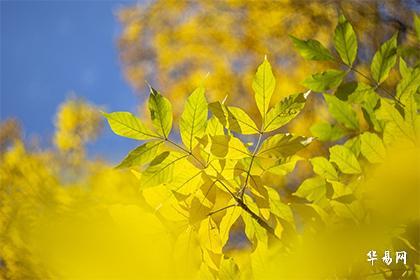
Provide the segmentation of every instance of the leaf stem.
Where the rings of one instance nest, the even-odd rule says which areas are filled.
[[[260,145],[264,131],[261,131],[258,138],[257,142],[252,155],[251,157],[251,161],[248,169],[246,173],[247,173],[246,178],[244,184],[241,188],[239,192],[239,194],[242,200],[247,186],[248,184],[251,171],[253,164],[254,161]]]

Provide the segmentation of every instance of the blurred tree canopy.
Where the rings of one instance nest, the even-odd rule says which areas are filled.
[[[246,1],[234,0],[214,1],[210,0],[194,1],[164,1],[158,0],[146,5],[131,5],[120,10],[119,17],[123,30],[119,40],[120,54],[126,76],[130,83],[140,93],[144,92],[146,80],[161,88],[174,105],[174,114],[179,116],[184,98],[199,84],[205,81],[208,94],[211,98],[220,100],[227,96],[230,102],[243,106],[248,110],[253,110],[253,117],[257,116],[254,105],[247,99],[250,90],[249,85],[257,64],[265,54],[269,55],[278,78],[277,97],[273,102],[277,102],[280,98],[304,89],[299,83],[308,75],[326,66],[319,62],[317,65],[305,63],[293,50],[289,34],[302,38],[315,38],[328,47],[332,45],[330,37],[339,14],[343,13],[352,22],[360,43],[359,60],[369,61],[380,44],[390,34],[399,31],[399,41],[406,46],[402,51],[407,60],[416,53],[412,48],[415,43],[415,35],[412,12],[416,4],[401,0],[382,1],[378,0],[325,1]],[[364,65],[355,65],[363,70]],[[390,78],[389,87],[394,82]]]

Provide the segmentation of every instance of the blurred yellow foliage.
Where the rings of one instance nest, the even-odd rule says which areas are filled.
[[[54,143],[61,151],[65,152],[79,150],[89,141],[93,140],[96,138],[102,127],[101,114],[97,108],[82,100],[72,97],[60,106],[57,115],[55,123],[56,128],[56,132],[54,136]]]

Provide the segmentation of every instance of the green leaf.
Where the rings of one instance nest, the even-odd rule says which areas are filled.
[[[304,148],[312,142],[314,138],[311,137],[295,136],[291,134],[277,134],[270,137],[265,140],[261,146],[261,147],[257,153],[257,157],[287,157],[293,155],[300,150]]]
[[[171,130],[173,118],[172,113],[172,107],[170,102],[157,91],[154,88],[150,87],[149,106],[149,110],[151,115],[151,119],[154,125],[159,132],[159,134],[165,138],[167,138]]]
[[[339,179],[338,176],[336,169],[334,167],[326,158],[322,157],[315,157],[311,159],[310,160],[310,161],[313,167],[314,172],[318,175],[328,180],[332,180],[336,181]]]
[[[114,133],[121,136],[138,140],[146,140],[158,138],[158,136],[152,131],[145,127],[141,120],[129,112],[114,112],[110,113],[102,113],[106,117],[109,124]]]
[[[347,65],[351,67],[357,55],[357,38],[352,26],[343,16],[341,16],[338,24],[335,30],[334,36],[333,40],[334,40],[335,47],[342,61]]]
[[[342,71],[331,69],[333,70],[328,70],[323,72],[314,74],[307,78],[302,82],[303,86],[304,86],[314,91],[319,92],[323,92],[329,89],[335,88],[339,86],[342,80],[346,73]]]
[[[307,199],[309,201],[318,201],[324,198],[325,198],[327,189],[326,186],[326,181],[322,178],[317,176],[317,177],[308,178],[302,183],[294,194],[296,196]]]
[[[208,114],[208,110],[207,103],[204,92],[205,92],[204,87],[199,87],[189,96],[183,112],[180,119],[180,132],[182,141],[189,151],[193,151],[192,150],[199,141],[195,138],[203,136],[205,131]]]
[[[372,61],[371,66],[371,73],[374,80],[379,84],[380,84],[387,78],[392,67],[395,65],[397,56],[397,32],[389,40],[385,42],[375,54]]]
[[[170,182],[173,177],[173,173],[175,165],[181,160],[186,158],[189,155],[185,155],[178,153],[165,151],[157,156],[150,164],[145,171],[141,173],[141,177],[140,184],[141,188],[146,188],[151,187]]]
[[[376,134],[368,132],[364,132],[360,137],[361,141],[361,147],[360,147],[362,155],[370,162],[373,163],[380,163],[384,161],[386,155],[386,151],[382,141]]]
[[[360,165],[355,156],[350,149],[344,146],[339,145],[335,145],[337,146],[334,146],[329,149],[330,153],[330,161],[335,163],[342,172],[346,174],[358,174],[362,172],[361,169]]]
[[[275,79],[270,64],[265,56],[263,63],[258,67],[257,72],[254,78],[252,86],[255,94],[255,100],[258,108],[264,121],[268,110],[270,101],[275,88]]]
[[[359,125],[356,114],[351,105],[346,102],[340,100],[336,97],[332,95],[326,94],[324,94],[324,97],[328,105],[329,111],[334,118],[335,119],[346,127],[350,129],[357,130],[359,127]]]
[[[277,129],[281,127],[289,122],[298,115],[305,105],[306,100],[311,91],[304,93],[300,93],[288,96],[275,105],[272,109],[268,112],[265,124],[264,132],[269,132]]]
[[[240,108],[239,107],[227,106],[226,109],[228,115],[228,119],[229,129],[231,130],[245,135],[250,134],[255,134],[259,133],[259,129],[257,127],[255,123],[247,113]]]
[[[139,166],[145,164],[149,162],[155,157],[160,145],[162,144],[162,141],[150,141],[152,142],[147,142],[131,151],[129,153],[124,160],[115,168],[126,168],[134,166]]]
[[[316,60],[320,61],[327,60],[332,60],[334,59],[329,50],[322,45],[319,41],[311,39],[306,40],[302,40],[295,37],[291,35],[289,35],[291,38],[293,42],[294,46],[298,51],[302,57],[308,60]]]
[[[313,136],[317,138],[321,141],[335,141],[339,139],[345,135],[344,131],[338,127],[337,126],[333,126],[328,123],[324,122],[320,122],[313,125],[310,129],[311,132]]]

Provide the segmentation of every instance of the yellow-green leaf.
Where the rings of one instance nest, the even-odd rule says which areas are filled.
[[[294,225],[294,220],[293,213],[290,206],[282,202],[279,195],[275,190],[271,188],[267,188],[268,192],[269,198],[270,211],[275,215],[280,218],[288,222],[292,225]]]
[[[331,95],[325,94],[324,93],[324,97],[328,105],[329,111],[334,118],[339,122],[343,124],[346,127],[350,129],[357,130],[359,127],[359,125],[356,114],[351,105],[350,104],[340,100],[336,97]]]
[[[152,121],[156,129],[158,130],[159,134],[165,138],[167,138],[171,130],[173,118],[172,113],[172,107],[170,102],[157,91],[154,88],[150,87],[149,103],[148,103]]]
[[[338,24],[335,30],[334,36],[333,40],[334,40],[335,47],[343,62],[349,66],[353,66],[352,65],[357,55],[357,38],[352,26],[343,16],[341,16]]]
[[[324,179],[320,177],[316,177],[308,178],[302,183],[294,194],[295,195],[299,197],[307,199],[309,201],[318,201],[325,197],[326,193],[326,183]]]
[[[272,71],[271,66],[266,57],[263,62],[258,68],[257,72],[254,78],[252,85],[255,95],[255,100],[258,108],[264,121],[268,110],[270,101],[275,88],[275,79]]]
[[[313,169],[315,173],[323,178],[330,180],[338,180],[338,175],[336,170],[334,167],[326,158],[322,157],[315,157],[311,159],[310,160],[310,161],[313,167]]]
[[[226,210],[226,213],[221,220],[219,227],[221,242],[222,240],[222,246],[224,246],[228,240],[229,238],[230,231],[232,226],[240,216],[242,211],[240,207],[231,207]],[[233,201],[231,201],[231,203],[236,203]]]
[[[290,35],[291,38],[293,42],[294,46],[298,51],[302,57],[308,60],[315,60],[319,61],[328,60],[333,60],[333,57],[328,49],[323,46],[319,41],[311,39],[306,40],[302,40]]]
[[[231,130],[245,135],[248,134],[255,134],[259,133],[259,129],[257,127],[255,123],[247,113],[240,108],[239,107],[227,106],[226,109],[228,115],[227,117],[230,131]]]
[[[129,152],[129,153],[124,160],[116,167],[119,168],[125,168],[129,167],[142,165],[147,163],[152,160],[155,156],[159,148],[159,147],[162,143],[162,141],[151,141],[153,142],[148,142],[140,146]]]
[[[329,123],[322,122],[318,123],[317,123],[312,126],[311,126],[310,130],[313,136],[317,138],[321,141],[335,141],[339,139],[345,135],[343,134],[345,134],[343,130],[336,126],[330,125]]]
[[[307,98],[311,91],[307,91],[309,92],[291,95],[285,98],[278,103],[268,112],[265,124],[264,132],[269,132],[277,129],[283,126],[289,122],[298,115],[303,108],[305,104]]]
[[[111,113],[102,113],[106,117],[109,124],[114,133],[121,136],[138,140],[145,140],[158,138],[157,134],[145,127],[141,120],[129,112],[113,112]]]
[[[334,146],[329,149],[330,153],[330,161],[335,163],[342,172],[346,174],[357,174],[361,173],[361,168],[359,163],[356,157],[350,149],[344,146],[339,145],[335,145],[337,146]]]
[[[287,157],[293,155],[297,152],[302,149],[308,145],[315,139],[311,137],[295,136],[291,134],[277,134],[273,136],[266,139],[263,143],[257,154],[258,157]]]
[[[199,87],[188,97],[186,105],[184,110],[181,116],[180,123],[180,130],[181,138],[185,146],[191,151],[198,142],[196,137],[200,137],[204,135],[208,113],[207,103],[204,92],[206,90],[202,87]]]
[[[211,153],[215,156],[220,158],[239,159],[244,158],[250,156],[250,154],[248,150],[242,142],[241,140],[231,135],[217,135],[215,136],[211,136]]]
[[[323,92],[330,89],[338,87],[346,73],[342,71],[336,70],[330,69],[332,70],[327,70],[323,72],[314,74],[307,78],[302,82],[303,86],[316,92]]]
[[[383,82],[387,78],[391,68],[395,65],[397,56],[397,33],[395,33],[389,40],[382,44],[379,50],[375,54],[372,61],[371,66],[371,73],[374,80],[379,84]]]
[[[150,164],[142,174],[140,183],[140,187],[143,188],[152,187],[161,184],[167,183],[171,181],[173,177],[174,168],[177,162],[181,160],[186,158],[188,156],[178,153],[165,151],[157,156]]]
[[[373,163],[379,163],[384,161],[386,155],[386,151],[382,141],[376,134],[368,132],[364,132],[360,137],[361,141],[361,147],[360,147],[362,155],[370,162]]]

